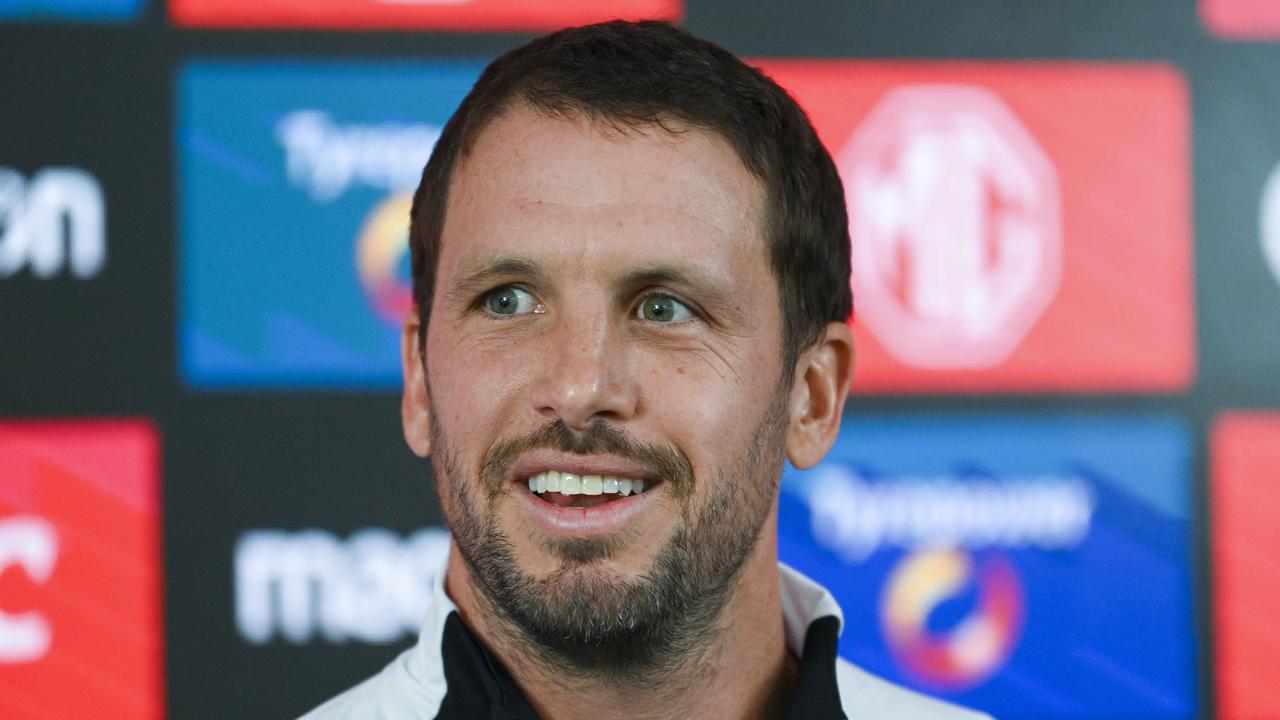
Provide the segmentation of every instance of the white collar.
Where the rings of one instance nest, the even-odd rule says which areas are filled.
[[[828,616],[835,617],[839,626],[838,633],[843,631],[843,614],[835,599],[825,588],[796,570],[780,562],[779,569],[780,596],[783,609],[784,627],[788,649],[797,657],[803,656],[804,644],[809,626],[817,619]]]

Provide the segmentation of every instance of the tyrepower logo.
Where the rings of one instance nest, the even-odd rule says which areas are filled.
[[[850,467],[830,464],[816,471],[801,495],[810,512],[812,536],[817,546],[840,557],[848,567],[862,565],[879,552],[898,551],[902,553],[883,585],[878,609],[886,647],[911,678],[932,687],[958,691],[978,687],[1004,666],[1020,640],[1026,607],[1019,574],[1007,559],[1006,548],[1025,548],[1066,553],[1078,547],[1088,537],[1096,504],[1091,487],[1079,477],[1043,475],[1028,477],[972,478],[950,473],[929,477],[862,478]],[[975,596],[970,613],[942,632],[929,620],[945,603],[964,599],[966,591]]]
[[[409,272],[409,221],[413,191],[441,133],[443,126],[419,123],[337,124],[325,111],[305,110],[289,113],[276,124],[277,136],[284,151],[288,178],[293,185],[305,190],[316,203],[329,203],[339,199],[353,185],[388,193],[365,218],[356,242],[356,271],[366,298],[379,317],[392,328],[397,328],[412,305],[412,286]]]
[[[106,257],[105,203],[101,187],[91,174],[76,168],[50,168],[39,171],[28,179],[13,169],[0,167],[0,280],[26,269],[36,278],[48,278],[65,272],[78,279],[92,278],[102,271]]]
[[[1272,0],[1199,0],[1198,6],[1200,18],[1210,32],[1220,37],[1235,40],[1266,40],[1280,38],[1280,4]]]
[[[782,475],[778,509],[779,558],[831,590],[845,616],[838,653],[873,673],[1003,717],[1067,720],[1101,717],[1185,720],[1196,716],[1199,703],[1191,554],[1190,448],[1186,431],[1175,418],[1154,416],[1091,417],[968,416],[964,417],[847,416],[833,448],[818,466],[805,472],[789,468]]]
[[[412,193],[444,125],[482,70],[480,62],[442,62],[391,65],[195,63],[179,74],[178,162],[181,287],[179,316],[182,378],[196,387],[385,387],[399,384],[399,326],[412,303],[408,226]],[[224,221],[230,211],[242,219],[233,226]],[[298,282],[279,284],[282,272]]]
[[[555,0],[326,0],[323,4],[307,0],[170,0],[170,13],[177,25],[215,27],[284,27],[307,28],[487,30],[550,30],[619,18],[679,20],[683,12],[682,0],[599,0],[592,2],[566,2]]]
[[[1188,387],[1194,371],[1186,87],[1176,71],[1162,66],[1046,65],[768,61],[762,67],[804,104],[844,179],[850,222],[856,335],[861,347],[854,389],[868,392],[997,391],[1051,392],[1168,391]],[[1091,112],[1101,102],[1116,112]]]
[[[159,532],[159,443],[151,425],[137,421],[0,422],[0,601],[0,717],[78,717],[160,718],[163,714],[163,642]]]
[[[1280,577],[1275,568],[1275,549],[1280,546],[1280,429],[1280,413],[1229,413],[1216,420],[1211,436],[1211,555],[1213,566],[1213,596],[1217,716],[1225,719],[1280,717],[1280,689],[1275,682],[1280,664],[1275,655],[1280,644],[1280,629],[1271,619],[1280,600]]]
[[[307,109],[289,112],[276,123],[276,136],[284,153],[285,173],[291,184],[303,190],[317,203],[332,203],[354,186],[386,191],[404,190],[416,187],[426,163],[442,131],[442,126],[417,123],[390,122],[344,124],[336,121],[324,110]]]

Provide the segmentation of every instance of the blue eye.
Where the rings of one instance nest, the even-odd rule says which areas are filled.
[[[685,321],[694,316],[687,306],[669,295],[654,294],[645,297],[637,310],[637,316],[642,319],[660,323],[675,323]]]
[[[528,314],[536,311],[536,303],[532,295],[526,291],[514,286],[504,286],[488,292],[484,298],[484,307],[491,313],[497,315],[508,316]]]

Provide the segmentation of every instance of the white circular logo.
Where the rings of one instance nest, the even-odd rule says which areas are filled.
[[[836,159],[847,189],[853,262],[852,280],[857,316],[898,361],[921,368],[979,368],[997,365],[1010,355],[1042,315],[1058,291],[1061,269],[1060,191],[1056,171],[1045,153],[1003,102],[989,90],[967,86],[933,85],[901,87],[888,93],[871,112]]]
[[[1263,191],[1260,216],[1260,228],[1263,253],[1274,276],[1280,283],[1280,165],[1277,165],[1268,178]]]

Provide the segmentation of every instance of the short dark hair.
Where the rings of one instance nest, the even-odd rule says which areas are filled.
[[[468,153],[484,128],[512,107],[522,104],[547,114],[581,115],[622,128],[689,126],[715,132],[728,141],[748,169],[762,181],[765,194],[764,220],[767,257],[779,287],[786,371],[792,370],[800,354],[819,339],[827,322],[846,320],[852,311],[848,225],[843,189],[835,165],[799,105],[771,79],[725,50],[668,23],[616,21],[563,30],[538,38],[493,60],[443,129],[412,202],[410,239],[415,300],[422,326],[419,342],[425,342],[451,177],[459,159]]]

